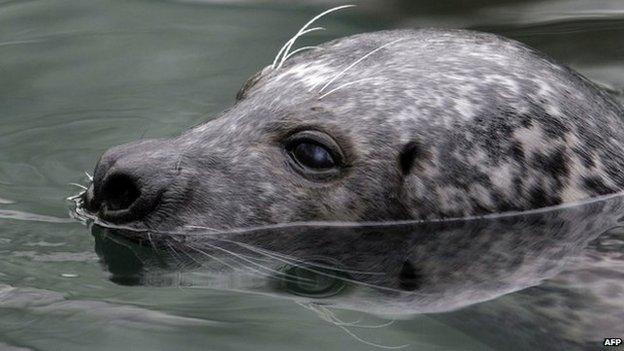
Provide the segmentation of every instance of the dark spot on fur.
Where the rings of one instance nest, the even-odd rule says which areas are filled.
[[[565,181],[569,174],[569,164],[568,166],[569,157],[566,152],[565,149],[560,147],[548,154],[541,154],[537,153],[533,155],[532,162],[534,168],[542,170],[546,174],[552,177],[556,182],[557,188],[561,188],[564,185]]]
[[[586,168],[591,168],[595,167],[594,155],[591,153],[585,150],[578,150],[580,151],[576,151],[577,155],[580,157],[581,161]]]
[[[586,190],[588,190],[591,194],[596,195],[603,195],[608,194],[613,192],[613,189],[605,185],[605,184],[601,178],[596,176],[592,176],[588,177],[583,177],[583,184]]]
[[[413,266],[409,260],[406,260],[403,265],[399,274],[399,285],[401,289],[408,291],[413,291],[420,287],[422,279],[422,274]]]
[[[518,208],[511,203],[510,204],[509,199],[508,199],[502,194],[498,191],[492,191],[491,196],[493,201],[495,205],[495,208],[497,212],[503,212],[515,210]]]
[[[533,116],[531,115],[524,114],[518,117],[520,126],[524,128],[530,128],[533,124]]]
[[[524,161],[525,155],[524,150],[521,143],[517,142],[512,142],[510,149],[510,154],[511,152],[512,157],[515,161],[522,162]]]
[[[547,137],[551,139],[558,138],[564,138],[565,134],[569,132],[568,126],[564,124],[562,120],[549,115],[544,112],[546,114],[542,124],[544,132]]]
[[[543,187],[537,186],[532,188],[529,192],[529,199],[531,208],[538,208],[552,206],[559,204],[561,201],[559,196],[554,195],[548,195]]]
[[[399,156],[399,162],[402,173],[405,175],[409,174],[411,170],[415,163],[416,159],[423,155],[422,149],[420,143],[413,141],[406,144],[403,148]]]
[[[568,156],[563,148],[559,148],[549,155],[545,160],[545,170],[555,177],[567,177],[569,174],[568,160]]]

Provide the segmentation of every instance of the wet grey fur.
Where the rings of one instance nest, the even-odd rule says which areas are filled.
[[[443,218],[540,208],[618,192],[624,185],[624,128],[622,107],[612,98],[572,70],[519,43],[490,34],[462,31],[427,30],[411,31],[389,31],[357,35],[322,44],[320,49],[295,55],[278,70],[267,67],[246,83],[236,104],[219,117],[171,139],[142,141],[113,148],[101,158],[89,196],[98,198],[98,181],[118,169],[133,170],[142,186],[166,189],[157,208],[136,226],[170,230],[192,225],[223,229],[279,223],[314,221],[372,221]],[[341,145],[348,165],[329,181],[310,180],[292,169],[282,141],[294,132],[306,129],[323,130]],[[514,313],[527,301],[510,296],[509,308],[501,304],[497,313]],[[561,336],[574,347],[580,347],[588,335]],[[366,54],[395,40],[345,72],[341,72]],[[620,288],[616,304],[622,306],[622,293]],[[582,325],[592,325],[588,316]]]

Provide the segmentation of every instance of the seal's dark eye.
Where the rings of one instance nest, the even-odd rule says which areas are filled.
[[[328,149],[313,142],[303,141],[292,147],[290,151],[293,158],[301,165],[312,169],[321,170],[329,169],[335,167],[336,165],[334,158]]]
[[[310,180],[319,181],[328,181],[341,175],[348,167],[341,147],[332,137],[325,133],[315,130],[305,130],[291,135],[281,142],[287,155],[290,166],[298,173]]]

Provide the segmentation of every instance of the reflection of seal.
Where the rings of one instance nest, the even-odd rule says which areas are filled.
[[[448,311],[470,306],[466,309],[438,317],[497,345],[503,342],[521,345],[523,350],[528,342],[538,350],[552,350],[563,344],[566,349],[577,349],[580,344],[596,344],[603,334],[616,335],[622,319],[619,273],[622,267],[621,252],[607,247],[593,248],[583,256],[574,271],[562,273],[546,284],[540,282],[559,273],[570,258],[575,258],[590,240],[616,225],[624,208],[623,195],[617,194],[575,204],[510,214],[442,221],[414,221],[351,225],[343,223],[312,223],[270,226],[220,232],[202,230],[148,235],[149,245],[139,245],[118,238],[141,238],[140,231],[99,230],[95,225],[96,249],[114,281],[122,284],[177,285],[204,287],[285,296],[307,305],[323,301],[321,305],[385,315],[400,315]],[[538,284],[529,290],[481,304],[475,304]],[[622,245],[611,236],[603,240],[613,246]],[[570,316],[574,316],[574,325],[570,326]],[[166,249],[150,251],[154,246]],[[513,341],[527,339],[524,343]]]
[[[188,224],[220,228],[309,220],[377,220],[448,217],[537,208],[614,192],[624,185],[623,158],[624,129],[622,108],[615,101],[579,75],[519,43],[488,34],[463,31],[420,30],[379,32],[340,39],[292,57],[277,66],[267,67],[246,84],[236,105],[218,118],[172,139],[134,143],[113,148],[100,159],[87,206],[112,222],[142,222],[151,226],[169,227]]]

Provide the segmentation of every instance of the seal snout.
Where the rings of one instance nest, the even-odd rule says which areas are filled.
[[[161,202],[163,195],[169,186],[171,177],[166,168],[162,166],[159,155],[148,151],[145,147],[154,148],[154,144],[150,142],[148,147],[145,142],[140,142],[116,147],[106,152],[99,161],[94,174],[93,182],[84,197],[85,209],[97,215],[102,219],[114,223],[125,223],[142,220],[156,209]]]

